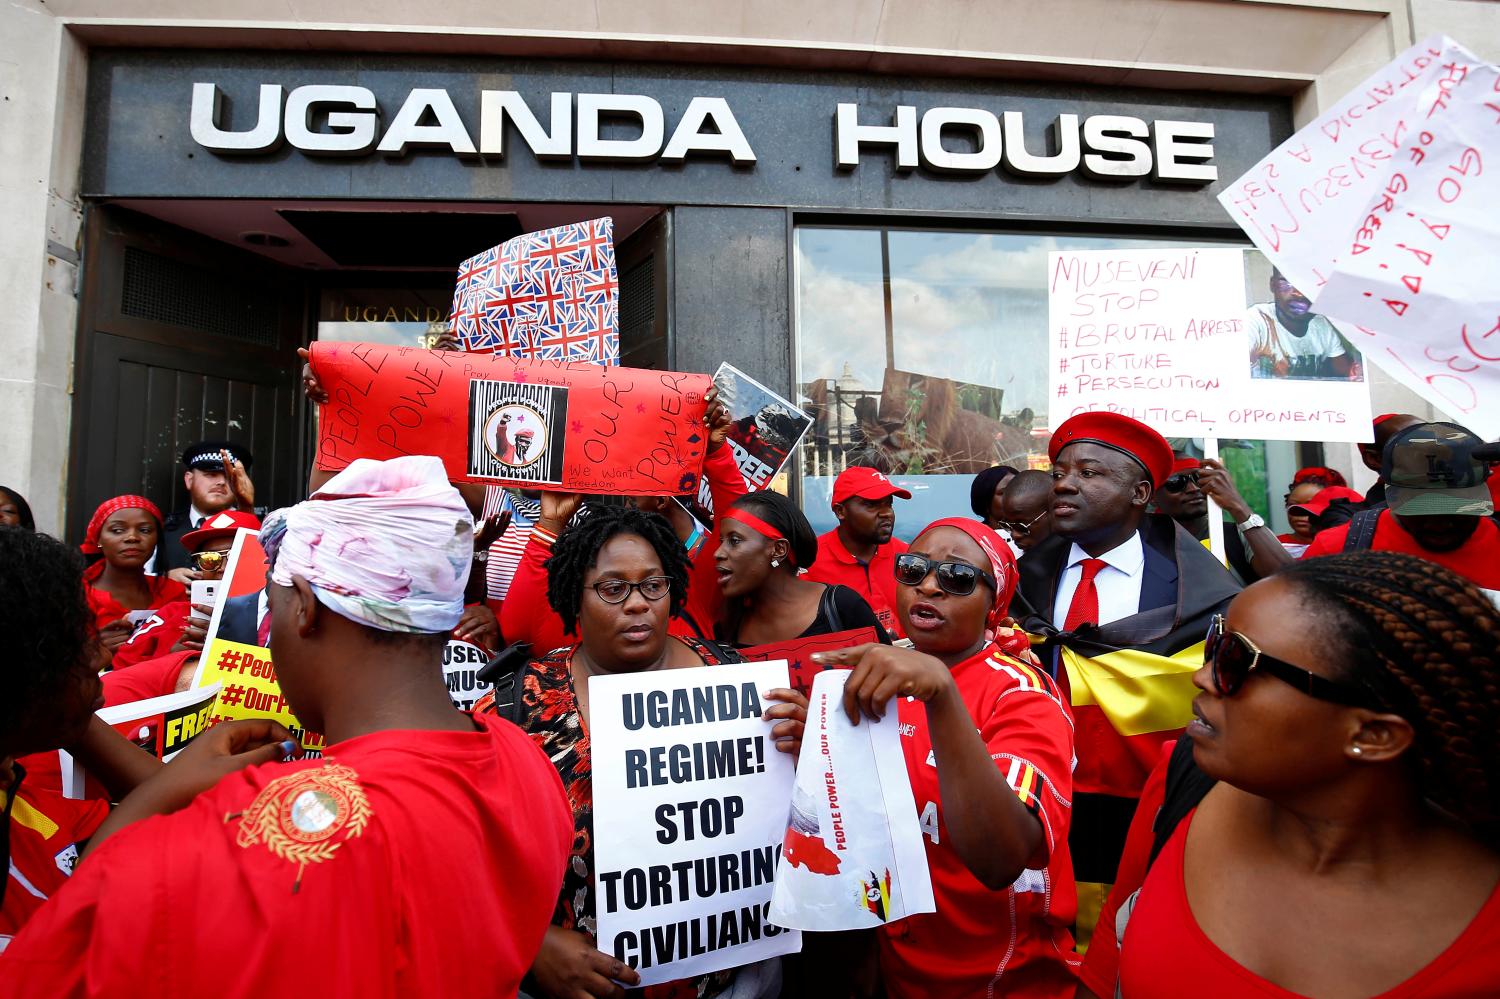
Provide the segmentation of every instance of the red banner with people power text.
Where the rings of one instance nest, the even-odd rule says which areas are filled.
[[[452,480],[599,494],[638,495],[680,495],[696,492],[707,441],[704,394],[712,383],[708,375],[610,367],[584,362],[521,361],[510,357],[370,344],[313,343],[310,362],[330,400],[320,407],[318,468],[339,471],[358,458],[386,459],[415,454],[439,456]]]

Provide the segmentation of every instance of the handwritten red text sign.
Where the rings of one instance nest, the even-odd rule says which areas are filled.
[[[368,344],[314,343],[311,362],[330,399],[320,411],[317,466],[335,472],[357,458],[386,459],[414,453],[439,456],[453,480],[617,495],[679,495],[697,491],[706,444],[704,394],[711,384],[709,375],[604,367],[585,362],[519,361],[508,357]]]
[[[812,653],[837,650],[877,641],[874,628],[865,627],[850,630],[760,645],[740,650],[741,655],[751,661],[787,660],[792,686],[805,695],[809,695],[815,676],[825,668],[811,659]]]

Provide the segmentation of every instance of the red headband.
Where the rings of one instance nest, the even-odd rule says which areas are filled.
[[[148,513],[156,520],[159,528],[162,521],[162,515],[158,507],[147,498],[136,495],[121,495],[106,501],[97,508],[88,525],[84,542],[79,547],[86,554],[96,554],[100,552],[98,541],[106,520],[115,513],[127,509],[140,509]]]
[[[787,540],[784,535],[766,522],[740,508],[731,508],[723,516],[739,521],[771,541],[779,540],[783,541]],[[788,560],[794,567],[796,563],[795,556],[789,550]]]

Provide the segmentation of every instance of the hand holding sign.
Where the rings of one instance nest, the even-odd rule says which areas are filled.
[[[837,651],[815,653],[812,658],[826,667],[841,666],[853,670],[843,690],[843,706],[852,724],[858,725],[861,713],[877,722],[885,716],[887,703],[895,696],[908,696],[925,703],[955,691],[952,674],[946,665],[934,657],[918,651],[875,643]]]
[[[563,997],[623,997],[624,991],[617,982],[633,988],[641,982],[639,974],[623,962],[598,950],[586,934],[551,925],[547,930],[540,950],[531,968],[532,975],[540,986],[544,995]]]

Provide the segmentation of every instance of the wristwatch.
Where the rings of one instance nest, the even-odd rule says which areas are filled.
[[[473,554],[473,561],[482,564],[487,563],[490,553],[488,549],[480,551],[475,551]]]
[[[1252,529],[1264,527],[1266,526],[1264,519],[1257,514],[1252,513],[1247,519],[1237,525],[1239,531],[1243,533]]]

